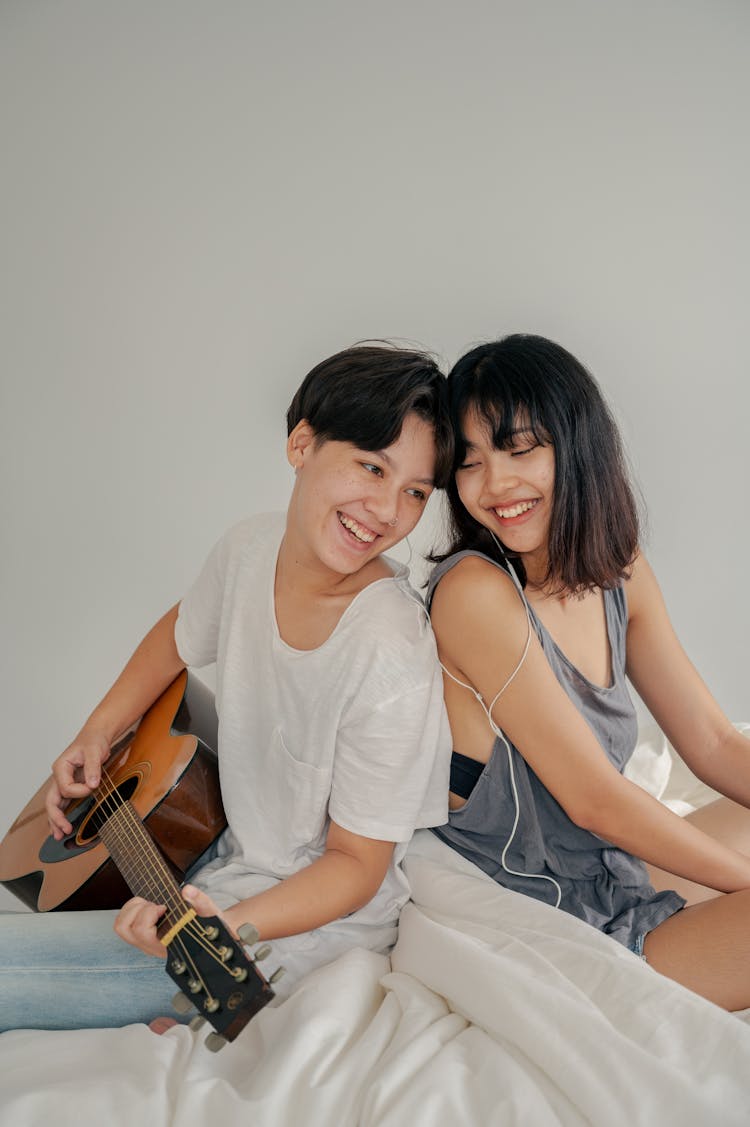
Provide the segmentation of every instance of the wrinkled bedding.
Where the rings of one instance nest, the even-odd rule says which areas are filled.
[[[723,1011],[664,978],[618,944],[563,913],[499,887],[425,831],[416,837],[406,863],[414,897],[403,912],[398,943],[390,959],[357,949],[306,977],[288,1000],[262,1011],[234,1043],[212,1055],[200,1035],[180,1026],[158,1039],[143,1026],[71,1032],[17,1031],[0,1036],[0,1125],[14,1127],[53,1122],[59,1127],[88,1122],[203,1127],[208,1120],[230,1127],[295,1127],[299,1125],[405,1127],[528,1125],[745,1125],[750,1115],[750,1023]],[[681,813],[709,797],[691,778],[676,778],[667,744],[654,732],[643,742],[632,774],[670,804],[682,804]]]

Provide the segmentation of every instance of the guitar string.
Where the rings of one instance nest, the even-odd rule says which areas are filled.
[[[130,875],[141,879],[141,885],[157,903],[166,900],[167,913],[178,911],[180,916],[186,913],[185,903],[180,895],[176,881],[158,853],[154,849],[150,837],[138,820],[135,812],[123,798],[109,773],[103,768],[102,774],[109,790],[102,797],[101,807],[109,814],[109,826],[121,845],[124,841],[131,846],[130,859],[126,862]],[[158,886],[159,875],[162,879],[163,889]],[[150,861],[153,872],[147,867]],[[130,825],[125,819],[129,815]]]
[[[123,800],[112,778],[104,767],[103,776],[108,789],[108,793],[102,792],[102,806],[110,811],[110,820],[108,824],[117,837],[121,830],[129,831],[129,844],[137,848],[133,855],[134,865],[129,871],[141,877],[153,900],[159,903],[163,898],[159,893],[166,890],[173,903],[166,905],[166,914],[176,924],[186,913],[186,903],[173,876],[150,837],[137,813],[129,801]],[[215,962],[221,966],[226,965],[207,935],[205,926],[195,916],[183,926]],[[181,929],[171,942],[180,939],[179,945],[184,956],[194,969],[197,977],[201,977],[184,943],[180,938]],[[147,866],[150,860],[154,872],[149,872]],[[157,883],[160,875],[165,889]],[[142,855],[139,868],[138,846]],[[178,913],[178,918],[174,919],[174,912]],[[119,813],[124,816],[117,819]]]
[[[166,890],[166,899],[172,898],[171,913],[177,911],[180,918],[186,914],[185,902],[176,881],[131,802],[123,798],[110,774],[103,768],[103,782],[93,795],[100,798],[99,807],[110,815],[104,826],[99,826],[100,836],[107,846],[107,837],[114,839],[121,852],[124,839],[131,847],[130,866],[124,863],[126,880],[128,875],[141,877],[141,886],[150,892],[152,900],[157,902],[164,898],[158,894]],[[209,938],[204,924],[193,916],[173,937],[167,946],[174,944],[200,988],[193,994],[203,993],[203,1009],[209,1016],[220,1008],[220,1004],[190,952],[182,933],[188,932],[213,961],[231,977],[236,988],[248,978],[237,979]],[[166,917],[170,916],[170,904],[166,903]],[[199,999],[193,998],[194,1004],[199,1006]],[[162,888],[157,884],[160,876],[162,881]],[[147,870],[150,861],[153,872]],[[125,861],[121,853],[120,864]],[[166,957],[173,956],[171,949]]]
[[[107,835],[116,839],[115,845],[123,846],[122,830],[130,831],[128,843],[131,847],[130,862],[124,862],[126,880],[128,875],[141,878],[141,885],[155,903],[172,897],[173,905],[165,904],[167,920],[176,923],[186,914],[185,900],[180,896],[177,883],[167,867],[136,812],[129,802],[123,799],[109,773],[103,768],[104,780],[108,788],[108,793],[102,789],[102,806],[111,813],[107,825]],[[168,946],[176,941],[179,952],[206,995],[206,1001],[213,1000],[213,995],[179,931]],[[211,948],[205,936],[205,928],[191,928],[187,926],[198,942],[215,962],[225,965]],[[157,875],[149,873],[143,862],[150,859]],[[158,887],[159,870],[165,887]],[[179,913],[178,919],[174,919],[174,912]],[[166,898],[159,894],[166,890]],[[126,817],[118,818],[119,813]],[[141,859],[139,867],[139,848]]]
[[[205,992],[207,1001],[212,999],[213,995],[185,941],[185,935],[191,936],[210,958],[236,982],[237,980],[209,936],[206,927],[200,919],[192,916],[175,935],[168,945],[171,949],[173,943],[191,970],[194,978],[200,982]],[[130,802],[124,802],[121,808],[123,819],[118,819],[114,826],[116,833],[122,828],[130,830],[130,837],[139,845],[166,882],[172,884],[179,902],[178,910],[181,916],[185,915],[185,902],[179,892],[178,886],[138,815]],[[161,900],[158,887],[152,900]],[[120,824],[121,820],[126,822],[124,828]]]
[[[130,859],[124,863],[128,874],[140,879],[140,886],[153,902],[166,901],[166,921],[174,925],[189,912],[185,902],[180,894],[178,885],[131,804],[126,801],[116,804],[111,799],[112,793],[118,793],[110,777],[108,778],[110,789],[109,809],[115,809],[108,827],[122,848],[123,832],[131,848]],[[208,953],[212,954],[205,932],[205,928],[201,925],[189,929]],[[180,946],[185,957],[193,964],[185,945],[181,941]],[[150,861],[153,872],[149,872],[148,865]]]
[[[179,912],[178,918],[186,913],[185,902],[180,893],[179,886],[131,803],[127,800],[123,800],[112,779],[107,775],[111,795],[117,795],[118,803],[110,802],[110,809],[114,810],[112,827],[116,835],[129,834],[129,843],[133,848],[130,861],[130,873],[141,879],[155,902],[168,901],[165,905],[166,909]],[[150,862],[152,872],[147,868]]]
[[[114,825],[115,832],[130,830],[130,842],[140,849],[143,856],[141,860],[140,874],[153,892],[153,899],[159,902],[162,898],[158,880],[159,875],[173,897],[172,910],[178,912],[179,916],[175,923],[187,913],[186,903],[180,892],[179,887],[131,803],[126,801],[120,808],[123,818],[118,820]],[[184,925],[195,937],[207,951],[211,954],[210,941],[206,934],[206,929],[196,916]],[[143,868],[143,861],[151,863],[156,874],[156,878]],[[134,864],[138,864],[137,853]]]

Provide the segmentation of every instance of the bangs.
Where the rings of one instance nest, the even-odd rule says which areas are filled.
[[[452,407],[457,433],[457,460],[463,461],[467,444],[463,425],[467,415],[473,413],[486,430],[497,450],[513,449],[519,433],[530,433],[541,446],[553,443],[554,436],[542,404],[534,386],[519,373],[514,373],[515,379],[509,379],[507,370],[500,374],[488,357],[476,367],[473,380],[467,381]]]
[[[510,450],[517,444],[521,430],[541,445],[553,447],[554,455],[554,494],[548,533],[548,570],[543,582],[551,591],[576,594],[597,588],[615,587],[628,577],[639,543],[638,507],[631,486],[616,425],[596,382],[578,360],[565,349],[544,337],[514,333],[498,341],[474,347],[457,361],[448,378],[450,412],[457,443],[457,469],[465,462],[467,450],[466,429],[469,422],[477,424],[496,450]],[[450,508],[450,543],[446,554],[431,557],[436,562],[461,551],[474,550],[502,563],[502,551],[491,532],[463,507],[455,473],[446,491]],[[516,562],[522,584],[526,581],[521,558]]]

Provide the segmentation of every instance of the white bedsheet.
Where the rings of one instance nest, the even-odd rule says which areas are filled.
[[[142,1026],[102,1031],[6,1033],[0,1037],[0,1125],[12,1127],[52,1123],[59,1127],[101,1122],[118,1127],[140,1122],[151,1127],[204,1127],[207,1121],[226,1127],[348,1127],[460,1127],[573,1125],[732,1126],[750,1122],[750,1026],[665,979],[619,945],[563,913],[500,888],[426,832],[417,836],[407,863],[414,897],[403,913],[399,940],[391,960],[357,950],[309,976],[285,1003],[260,1013],[236,1041],[214,1056],[203,1047],[202,1036],[178,1027],[159,1039]]]

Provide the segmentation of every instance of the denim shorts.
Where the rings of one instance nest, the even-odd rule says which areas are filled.
[[[647,934],[647,931],[636,935],[630,944],[629,949],[639,957],[645,961],[647,961],[644,952],[644,945]]]

